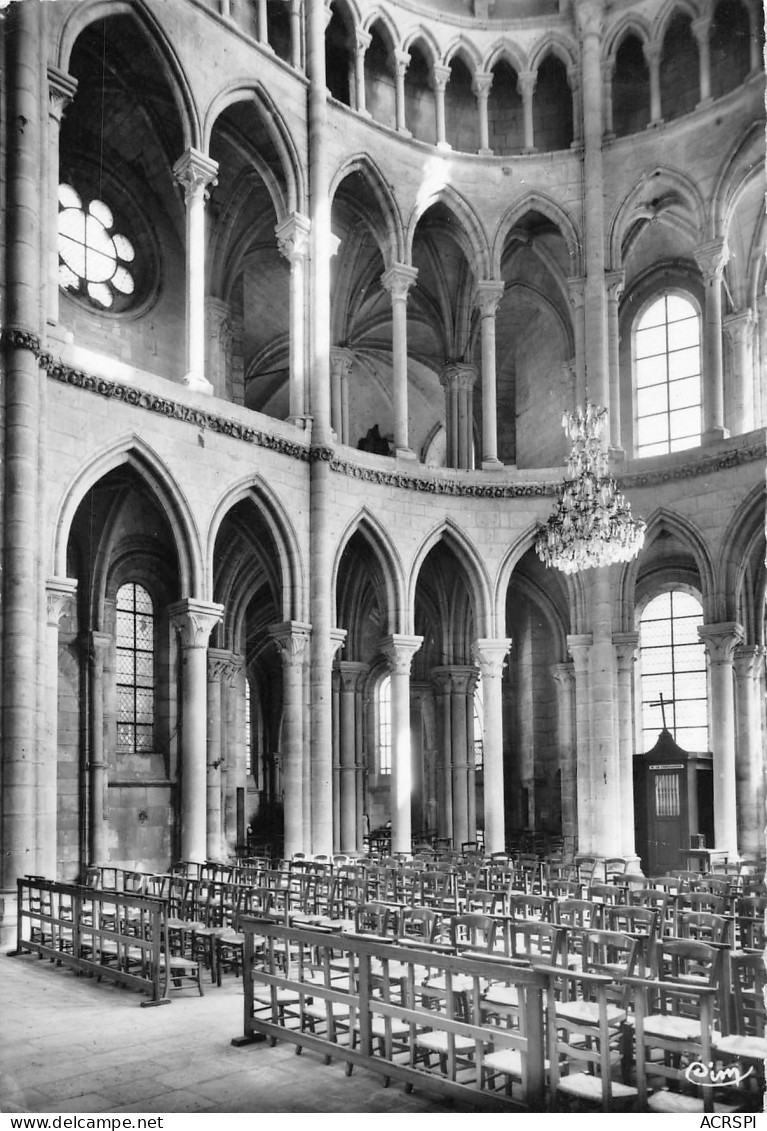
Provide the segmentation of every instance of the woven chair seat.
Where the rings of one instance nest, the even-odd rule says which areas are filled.
[[[699,1019],[689,1018],[671,1015],[651,1014],[644,1019],[644,1031],[647,1036],[682,1041],[698,1041],[701,1037],[701,1024]]]
[[[448,1054],[448,1032],[441,1030],[437,1030],[418,1034],[415,1039],[415,1044],[419,1047],[442,1054]],[[459,1034],[454,1034],[454,1046],[456,1054],[472,1052],[475,1050],[475,1042],[473,1038],[469,1038]]]
[[[742,1035],[734,1034],[725,1036],[715,1031],[712,1035],[712,1045],[715,1050],[729,1055],[751,1059],[767,1060],[767,1038],[750,1035]]]
[[[555,1015],[563,1020],[579,1024],[599,1025],[600,1009],[598,1003],[583,1001],[557,1002]],[[622,1021],[626,1018],[626,1010],[607,1003],[606,1008],[607,1025],[615,1025]]]
[[[516,986],[509,986],[498,985],[491,986],[483,998],[482,1003],[490,1006],[499,1005],[497,1006],[518,1007],[519,1003],[519,994]]]
[[[649,1097],[647,1103],[649,1109],[657,1113],[685,1113],[696,1114],[704,1112],[704,1103],[702,1099],[694,1096],[662,1089]],[[713,1111],[718,1114],[724,1114],[736,1111],[736,1106],[725,1105],[716,1103]]]
[[[602,1098],[602,1081],[600,1077],[586,1073],[574,1073],[560,1077],[558,1087],[560,1091],[585,1099],[601,1102]],[[610,1080],[610,1089],[613,1100],[626,1099],[637,1096],[637,1088]]]
[[[304,1009],[305,1014],[316,1019],[324,1021],[327,1016],[327,1002],[317,1000],[313,1002],[309,1002],[305,1004]],[[335,1018],[348,1018],[350,1011],[350,1007],[343,1003],[333,1001],[329,1003],[332,1016]]]

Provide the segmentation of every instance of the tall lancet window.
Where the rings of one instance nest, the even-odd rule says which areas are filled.
[[[117,753],[122,754],[149,753],[154,750],[155,640],[155,622],[152,598],[145,588],[135,583],[125,583],[117,592]]]

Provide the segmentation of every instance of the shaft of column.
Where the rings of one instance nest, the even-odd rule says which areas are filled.
[[[290,0],[291,52],[291,66],[298,70],[301,66],[301,0]]]
[[[477,99],[479,134],[479,140],[478,155],[491,155],[492,151],[490,147],[489,138],[488,102],[493,80],[492,73],[477,72],[474,76],[472,84],[472,89]]]
[[[743,627],[734,621],[700,626],[698,632],[706,647],[709,664],[713,763],[715,848],[728,852],[731,859],[737,858],[737,806],[733,663],[735,647],[743,642]]]
[[[190,147],[173,167],[173,174],[184,190],[186,247],[185,291],[186,301],[186,366],[184,382],[197,391],[211,393],[212,387],[205,377],[205,302],[206,280],[205,262],[206,256],[205,205],[209,188],[217,183],[218,165],[204,154]]]
[[[436,143],[439,148],[448,148],[446,136],[445,105],[446,85],[450,78],[450,68],[435,65],[432,70],[434,95],[435,99],[436,139]]]
[[[372,41],[372,36],[360,29],[355,29],[355,81],[356,103],[357,112],[365,116],[370,116],[366,106],[365,74],[364,63],[366,51]]]
[[[305,326],[307,309],[306,300],[306,279],[305,264],[309,249],[311,224],[307,218],[298,213],[293,213],[288,219],[275,228],[279,251],[290,262],[290,335],[289,418],[291,422],[302,425],[306,416],[306,345]]]
[[[181,649],[181,834],[180,843],[181,859],[194,862],[205,862],[207,848],[206,834],[207,762],[207,646],[211,631],[221,618],[223,606],[186,599],[169,606],[169,617],[179,632]]]
[[[327,95],[325,49],[325,31],[327,14],[323,0],[308,0],[307,47],[307,68],[309,79],[309,185],[311,236],[310,240],[311,314],[312,344],[310,354],[311,412],[313,418],[312,441],[317,445],[331,442],[330,420],[329,353],[330,348],[331,240],[329,184],[329,162],[327,150]]]
[[[483,714],[483,736],[484,845],[486,853],[505,852],[505,800],[503,754],[502,677],[505,658],[511,645],[511,639],[478,639],[473,646],[472,655],[480,670]]]
[[[578,843],[578,819],[575,712],[575,677],[574,666],[572,662],[554,664],[552,670],[558,693],[557,738],[561,779],[561,823],[566,858],[575,851]]]
[[[705,286],[704,334],[703,409],[703,425],[704,439],[713,440],[725,438],[728,434],[724,426],[724,407],[722,326],[722,275],[729,257],[727,245],[722,240],[714,240],[695,251],[695,258],[703,274]]]
[[[392,758],[390,814],[392,838],[392,852],[410,852],[412,845],[411,812],[412,774],[410,720],[410,670],[413,653],[419,649],[424,638],[395,634],[380,641],[379,648],[387,659],[391,674]]]
[[[407,295],[417,276],[417,269],[403,264],[394,263],[381,277],[381,285],[391,294],[392,310],[392,344],[394,435],[396,454],[401,457],[414,458],[409,446],[408,423],[407,308]]]
[[[304,665],[311,634],[311,626],[296,621],[270,626],[269,631],[275,642],[282,658],[283,672],[282,738],[281,747],[283,783],[284,835],[284,855],[288,860],[297,852],[307,850],[304,835],[303,789],[304,731],[303,725],[304,703]]]
[[[477,283],[478,298],[477,303],[480,313],[482,405],[482,470],[494,470],[503,466],[497,456],[497,385],[496,362],[496,317],[498,306],[503,296],[505,285],[502,281],[488,280]]]
[[[37,833],[39,874],[54,880],[57,875],[58,763],[58,707],[59,635],[61,618],[71,606],[76,595],[77,581],[66,578],[54,579],[47,581],[46,692],[45,721],[46,725],[45,750],[40,766],[40,779],[38,785]]]
[[[577,798],[577,850],[581,852],[593,852],[592,840],[593,806],[590,795],[591,762],[590,707],[590,654],[593,643],[592,633],[568,635],[567,640],[568,650],[572,658],[575,677],[575,724],[576,742],[575,775]]]
[[[455,851],[460,851],[461,845],[469,839],[468,759],[467,702],[462,680],[459,675],[458,681],[454,680],[451,702],[452,795],[453,799],[453,846]]]
[[[620,787],[620,810],[622,815],[620,854],[633,859],[628,871],[640,871],[639,861],[636,857],[633,776],[633,755],[634,751],[633,732],[633,672],[639,638],[637,632],[613,633],[613,639],[617,660],[618,732],[618,741],[620,757],[619,773]]]
[[[619,341],[619,304],[624,284],[624,271],[607,273],[608,317],[608,361],[609,383],[609,414],[610,448],[616,451],[622,450],[620,382]]]
[[[523,103],[523,137],[524,151],[532,152],[535,146],[533,108],[533,99],[537,76],[536,72],[519,72],[518,77],[517,88],[520,92]]]
[[[38,574],[36,556],[37,529],[39,385],[40,377],[36,354],[44,315],[41,306],[40,227],[42,219],[40,171],[43,166],[41,127],[41,5],[12,4],[6,15],[6,44],[7,80],[6,213],[5,399],[4,502],[5,535],[3,571],[3,673],[2,818],[3,850],[0,855],[3,889],[15,888],[16,878],[32,871],[38,873],[36,831],[38,762],[36,677],[38,672],[37,631]]]
[[[411,136],[406,126],[405,74],[410,61],[410,56],[408,52],[395,50],[393,54],[393,59],[395,75],[395,102],[396,128],[399,133]]]
[[[91,633],[89,653],[89,676],[91,684],[90,705],[90,722],[91,730],[89,764],[89,865],[105,865],[108,859],[105,797],[107,778],[107,767],[104,737],[104,658],[112,642],[112,638],[103,633]]]
[[[257,34],[258,42],[262,45],[268,45],[267,0],[257,0]]]
[[[222,680],[226,666],[229,662],[229,654],[210,649],[207,658],[207,741],[206,804],[206,855],[208,860],[220,860],[222,856],[222,836],[223,832],[222,809]]]
[[[650,83],[650,116],[652,125],[662,124],[662,116],[660,72],[661,47],[657,45],[650,46],[644,45],[643,52],[648,66]]]
[[[711,21],[710,17],[703,17],[692,21],[692,30],[698,45],[699,61],[699,103],[705,103],[711,100],[710,45],[710,36]]]
[[[59,322],[59,274],[58,229],[59,146],[61,122],[66,108],[74,97],[77,89],[77,80],[56,68],[49,65],[48,72],[49,112],[48,127],[48,175],[47,179],[48,215],[48,322],[53,325]]]
[[[365,665],[347,661],[340,664],[340,832],[339,844],[341,853],[356,852],[358,819],[357,811],[357,683],[367,670]]]
[[[764,733],[760,705],[763,697],[760,693],[763,679],[765,650],[763,646],[739,645],[734,650],[736,738],[736,773],[739,851],[747,857],[758,857],[764,839],[765,771],[763,756],[764,744]]]
[[[755,394],[751,356],[751,345],[753,336],[754,318],[751,310],[747,309],[723,318],[723,328],[731,344],[732,367],[733,405],[732,434],[738,434],[749,431],[755,426]]]

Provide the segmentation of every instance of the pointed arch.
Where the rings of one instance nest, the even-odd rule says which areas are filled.
[[[491,72],[494,66],[502,60],[507,61],[517,74],[529,69],[528,61],[520,46],[505,38],[492,44],[484,59],[481,69],[487,72]]]
[[[537,72],[546,57],[551,54],[563,64],[568,72],[578,64],[578,53],[575,43],[568,37],[561,33],[552,31],[545,35],[533,48],[529,53],[530,63],[530,70]]]
[[[214,578],[214,555],[216,540],[224,520],[235,505],[248,500],[257,506],[272,536],[279,558],[282,583],[283,620],[308,621],[307,588],[302,554],[298,537],[285,506],[262,476],[256,474],[247,476],[230,486],[215,505],[209,522],[205,540],[205,561],[208,584],[212,593]]]
[[[561,234],[566,244],[570,258],[570,277],[579,277],[582,272],[582,242],[576,225],[570,214],[552,198],[537,191],[531,191],[510,207],[500,220],[493,242],[492,254],[493,276],[500,279],[503,251],[508,234],[519,221],[530,212],[539,212],[552,222]]]
[[[393,20],[386,10],[379,8],[375,8],[366,15],[362,23],[362,29],[369,33],[375,24],[381,24],[390,40],[391,49],[398,49],[400,42],[400,34]]]
[[[649,43],[653,32],[650,23],[641,13],[632,12],[626,14],[615,23],[606,37],[603,44],[603,57],[614,69],[617,53],[625,39],[631,35],[635,35],[645,48]]]
[[[670,23],[676,15],[680,14],[688,16],[692,20],[696,19],[700,13],[692,0],[667,0],[655,17],[652,32],[652,42],[661,47]]]
[[[750,571],[757,565],[763,575],[765,570],[765,509],[767,498],[764,484],[758,483],[742,501],[731,517],[722,540],[722,547],[717,571],[723,603],[721,619],[725,621],[736,621],[740,619],[741,609],[745,612],[744,621],[749,641],[763,643],[758,639],[760,632],[760,619],[755,602],[758,592],[746,596],[743,592]]]
[[[202,149],[201,116],[195,100],[192,88],[169,36],[156,16],[157,6],[151,7],[143,0],[86,0],[76,6],[63,22],[55,50],[57,65],[67,74],[73,49],[77,40],[86,27],[99,20],[121,15],[128,15],[140,26],[148,41],[150,48],[160,61],[176,105],[182,130],[185,148],[191,147]]]
[[[218,119],[228,107],[240,102],[252,102],[278,154],[285,179],[287,203],[286,214],[295,211],[304,211],[306,207],[306,185],[298,151],[291,134],[274,100],[259,82],[244,78],[233,80],[213,95],[205,111],[202,143],[206,153],[209,148],[213,130]]]
[[[463,568],[468,591],[473,602],[476,616],[476,630],[479,637],[492,635],[492,589],[485,565],[479,553],[467,535],[452,518],[447,518],[434,527],[422,542],[413,561],[407,583],[407,610],[409,623],[406,630],[410,634],[414,631],[413,621],[417,583],[425,560],[432,549],[441,541],[452,551]]]
[[[384,225],[383,236],[385,237],[379,245],[386,267],[395,262],[403,262],[405,238],[399,206],[390,184],[383,175],[379,166],[368,153],[363,152],[347,157],[332,175],[329,193],[331,208],[338,189],[346,178],[355,172],[360,174],[369,186],[379,205]],[[376,226],[373,222],[372,227],[376,233]]]
[[[706,210],[704,201],[696,184],[684,174],[668,166],[658,166],[646,172],[618,206],[610,223],[608,233],[608,253],[612,271],[622,267],[625,258],[624,239],[637,222],[660,218],[672,223],[677,228],[681,227],[696,243],[702,240],[705,229]]]
[[[461,57],[472,75],[481,69],[481,54],[476,45],[462,35],[451,42],[445,50],[443,56],[443,64],[448,67],[450,63],[455,57]]]
[[[648,550],[660,533],[667,532],[677,538],[693,557],[700,579],[705,621],[716,621],[717,595],[713,562],[703,534],[694,523],[676,512],[664,507],[659,507],[648,517],[644,552],[622,566],[618,584],[620,631],[633,631],[635,627],[634,620],[635,596],[638,577]]]
[[[534,549],[539,523],[535,521],[517,535],[501,561],[496,577],[493,595],[493,608],[499,635],[505,635],[506,602],[508,591],[514,573],[525,555]],[[577,597],[576,590],[580,585],[581,593],[581,606],[583,602],[582,582],[578,575],[559,575],[559,571],[551,570],[550,573],[557,576],[557,580],[562,584],[569,614],[569,626],[565,617],[561,615],[553,596],[540,586],[535,586],[536,591],[541,593],[550,604],[557,622],[565,636],[569,632],[578,631],[573,627],[577,619]]]
[[[352,537],[357,533],[366,541],[381,568],[386,589],[387,615],[389,622],[389,632],[406,632],[409,619],[405,590],[405,572],[401,557],[390,534],[376,516],[366,507],[362,507],[346,526],[338,542],[331,572],[331,593],[337,596],[339,570],[343,555]]]
[[[187,499],[165,463],[141,437],[132,433],[114,441],[93,455],[76,476],[64,494],[53,525],[53,539],[51,548],[52,576],[66,577],[67,548],[73,522],[78,508],[87,494],[105,475],[123,465],[131,467],[151,490],[162,509],[171,529],[178,558],[180,590],[183,596],[206,600],[210,598],[203,562],[200,533]]]
[[[442,185],[425,194],[417,203],[408,222],[406,232],[406,262],[412,262],[413,243],[418,224],[428,209],[438,203],[443,204],[447,210],[454,214],[458,222],[459,231],[456,238],[466,255],[469,263],[477,278],[489,278],[490,249],[485,229],[479,217],[467,200],[450,185]]]
[[[408,34],[403,42],[403,50],[409,52],[421,42],[426,49],[423,53],[432,67],[439,63],[441,54],[437,39],[429,29],[419,25]]]
[[[709,218],[709,238],[716,238],[726,235],[726,231],[736,199],[747,185],[755,178],[764,178],[764,122],[754,122],[745,129],[730,148],[721,165],[711,198],[711,206]],[[755,148],[755,161],[751,162],[742,160],[751,146]]]

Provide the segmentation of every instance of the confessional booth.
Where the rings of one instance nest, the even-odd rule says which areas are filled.
[[[664,727],[651,751],[634,756],[634,794],[636,849],[645,875],[665,875],[678,868],[705,871],[714,845],[713,788],[712,756],[710,752],[688,752],[677,744],[669,731]]]

